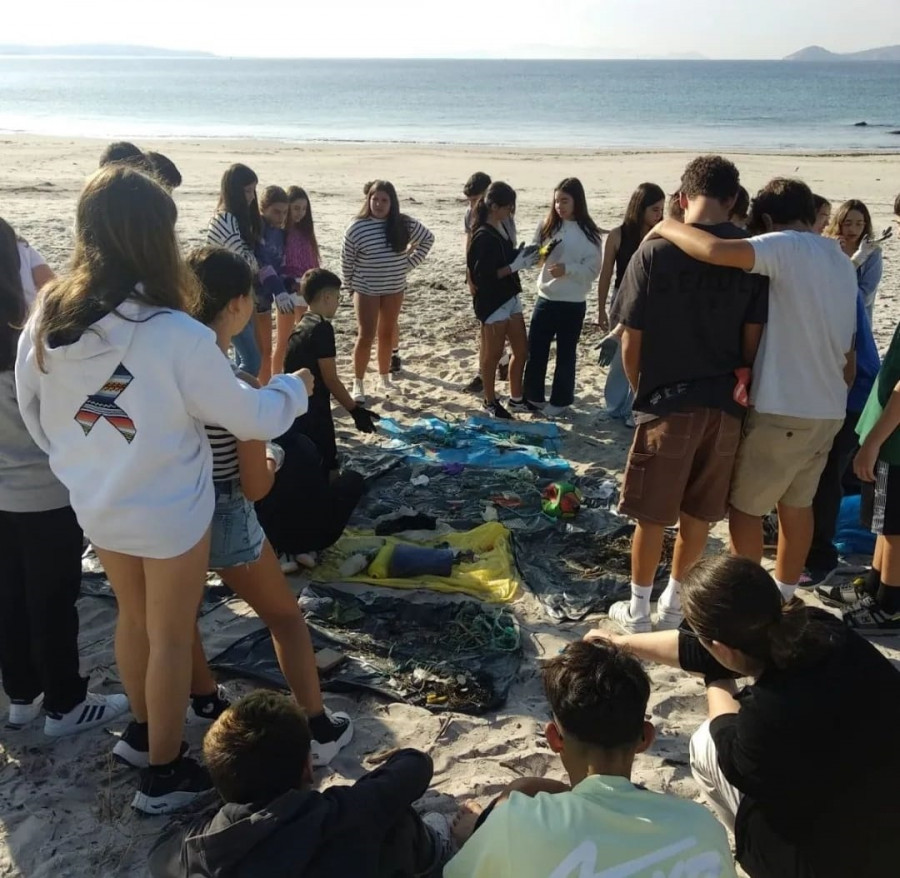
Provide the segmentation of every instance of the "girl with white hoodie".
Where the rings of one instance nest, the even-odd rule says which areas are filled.
[[[601,231],[589,215],[583,185],[577,178],[566,178],[556,187],[548,215],[537,231],[534,242],[542,248],[552,248],[545,260],[538,279],[538,296],[532,315],[528,338],[528,360],[524,375],[524,401],[510,401],[512,411],[539,410],[552,417],[561,415],[574,401],[577,347],[586,313],[586,299],[600,272],[601,252]],[[545,405],[545,382],[551,344],[555,338],[557,347],[556,361],[549,405]]]
[[[217,346],[215,334],[184,312],[195,296],[196,282],[184,264],[175,233],[176,209],[173,200],[154,180],[124,165],[101,169],[88,180],[77,207],[75,249],[70,272],[47,285],[20,339],[16,369],[18,405],[33,440],[49,455],[51,469],[69,491],[71,506],[104,567],[117,599],[116,658],[135,722],[147,726],[147,760],[132,807],[154,815],[177,810],[211,787],[206,770],[183,754],[182,729],[188,704],[194,624],[209,559],[209,533],[214,504],[212,451],[203,424],[221,425],[240,440],[266,439],[282,434],[306,408],[311,375],[279,376],[261,391],[240,382]]]

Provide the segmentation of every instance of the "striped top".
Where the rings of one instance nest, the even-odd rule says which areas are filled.
[[[385,221],[371,217],[356,219],[347,229],[344,236],[341,255],[343,282],[346,288],[359,294],[375,296],[406,292],[408,272],[422,263],[433,246],[434,236],[425,226],[415,219],[407,218],[410,237],[408,250],[396,253],[387,242],[385,234]]]
[[[210,221],[207,232],[207,244],[219,246],[238,254],[246,261],[255,275],[258,270],[258,263],[252,247],[242,238],[238,221],[234,214],[227,212],[222,212],[214,215]]]
[[[236,437],[223,428],[206,425],[205,429],[213,455],[213,482],[220,482],[230,481],[239,478],[239,468]]]

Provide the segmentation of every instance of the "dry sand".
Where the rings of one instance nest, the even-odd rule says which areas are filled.
[[[361,185],[376,176],[394,181],[406,210],[434,231],[437,241],[427,263],[414,273],[401,321],[404,368],[399,397],[389,403],[373,400],[374,407],[402,420],[428,413],[452,418],[473,412],[476,401],[459,390],[476,372],[475,323],[464,284],[461,186],[476,169],[510,182],[519,192],[517,219],[524,238],[544,215],[556,181],[575,174],[585,183],[592,215],[606,229],[618,224],[631,190],[643,180],[655,181],[671,192],[689,155],[682,153],[596,153],[382,145],[298,146],[267,142],[217,141],[143,143],[173,157],[186,181],[177,194],[180,233],[185,246],[200,243],[214,205],[221,173],[232,161],[244,161],[257,171],[262,186],[302,184],[310,193],[325,266],[338,270],[341,233],[362,203]],[[0,876],[120,876],[145,874],[146,853],[166,819],[137,819],[129,808],[135,777],[108,759],[113,738],[101,731],[58,742],[45,738],[37,725],[25,731],[0,731]],[[327,696],[330,707],[349,710],[356,722],[356,739],[319,778],[326,783],[347,783],[367,769],[369,756],[398,744],[431,751],[436,762],[431,807],[452,812],[456,800],[474,796],[484,801],[514,778],[532,773],[561,777],[561,766],[541,738],[541,721],[546,715],[536,663],[605,618],[574,625],[548,625],[528,592],[514,605],[527,633],[526,658],[505,709],[490,717],[434,716],[424,710],[364,697]],[[60,269],[69,255],[76,197],[104,144],[85,140],[20,136],[0,139],[0,214]],[[751,192],[775,175],[797,175],[836,204],[848,197],[862,198],[872,210],[877,230],[890,223],[893,198],[900,189],[900,156],[811,156],[733,155]],[[637,759],[634,778],[653,789],[698,798],[687,763],[689,735],[706,715],[703,684],[674,670],[652,666],[652,714],[660,736],[651,751]],[[592,349],[601,334],[591,325],[583,335],[574,413],[561,423],[567,434],[563,452],[580,474],[601,467],[620,477],[631,431],[600,420],[604,371],[596,366]],[[95,690],[119,690],[113,654],[114,609],[106,603],[88,597],[80,601],[82,666]],[[885,273],[876,307],[875,334],[884,348],[900,315],[900,244],[892,242],[885,247]],[[213,654],[255,627],[252,611],[237,600],[201,620],[208,651]],[[336,319],[340,375],[349,383],[354,322],[347,304]],[[361,442],[344,416],[338,419],[345,442]],[[526,316],[534,297],[533,278],[526,283]],[[188,729],[188,740],[197,745],[203,732]],[[249,684],[228,684],[233,692],[248,691]],[[588,318],[596,319],[595,302],[589,303]]]

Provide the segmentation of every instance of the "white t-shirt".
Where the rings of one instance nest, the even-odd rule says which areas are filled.
[[[857,280],[854,268],[835,240],[810,233],[789,230],[770,233],[748,239],[755,251],[755,264],[751,272],[769,277],[769,315],[754,366],[750,402],[759,412],[800,418],[841,420],[845,417],[848,389],[844,379],[845,355],[852,349],[856,325]]]
[[[20,276],[26,302],[29,311],[33,306],[37,295],[37,291],[33,277],[33,269],[47,264],[41,253],[24,241],[18,239],[17,246],[20,262]]]

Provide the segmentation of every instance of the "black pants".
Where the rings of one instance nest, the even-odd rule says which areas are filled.
[[[50,511],[31,513],[0,512],[0,666],[4,690],[10,699],[31,701],[43,691],[45,709],[52,712],[68,712],[85,698],[87,681],[79,675],[78,636],[79,621],[76,606],[81,579],[82,532],[70,507]]]
[[[429,831],[416,812],[411,807],[388,831],[383,838],[377,872],[377,878],[438,878],[442,875],[442,865],[438,860],[439,852],[435,848],[434,841]]]
[[[532,314],[528,337],[528,358],[524,375],[524,394],[526,399],[535,402],[545,402],[545,383],[551,344],[555,337],[556,343],[556,362],[550,398],[550,403],[555,406],[568,406],[574,402],[577,349],[586,311],[586,304],[582,302],[557,302],[538,297]]]
[[[285,450],[285,461],[269,494],[256,504],[257,515],[267,537],[277,552],[293,554],[324,550],[335,543],[342,534],[365,489],[365,481],[359,474],[351,471],[343,472],[334,480],[329,480],[322,467],[321,459],[313,442],[304,435],[295,434],[279,440]]]
[[[835,438],[813,500],[814,532],[812,544],[806,560],[806,567],[811,570],[826,571],[834,569],[838,563],[838,553],[833,543],[836,531],[841,502],[844,495],[843,482],[845,474],[859,446],[856,428],[861,413],[847,413],[843,426]]]

